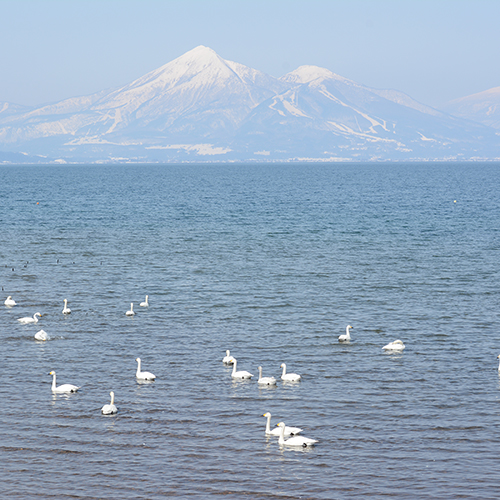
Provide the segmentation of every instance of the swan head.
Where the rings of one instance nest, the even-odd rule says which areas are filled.
[[[400,340],[394,340],[396,341],[392,342],[394,344],[403,345],[403,342]]]
[[[137,363],[140,363],[141,362],[141,358],[137,357],[136,360]]]
[[[113,391],[111,391],[110,394],[111,398],[114,398],[115,395]]]
[[[50,375],[54,375],[57,373],[55,371],[51,371],[47,374]]]
[[[42,317],[41,313],[38,312],[33,315],[35,316]]]
[[[8,296],[6,300],[10,300],[12,297],[13,296]]]
[[[283,422],[281,422],[277,424],[277,427],[283,428],[285,427],[285,423]]]
[[[500,359],[500,354],[496,357],[499,359]]]
[[[354,328],[350,325],[347,325],[346,330],[352,329]]]
[[[271,417],[271,413],[269,412],[267,412],[263,414],[263,417]]]
[[[230,356],[230,350],[226,350],[226,355],[229,356]]]
[[[286,366],[285,362],[284,364],[283,362],[280,366],[281,368],[285,368]]]

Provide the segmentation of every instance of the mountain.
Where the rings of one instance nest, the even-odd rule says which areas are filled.
[[[344,157],[365,159],[436,158],[452,155],[477,154],[475,149],[483,136],[493,137],[493,132],[485,127],[464,121],[419,103],[399,91],[371,89],[316,66],[303,66],[281,78],[281,82],[289,84],[289,89],[263,102],[252,111],[241,127],[240,138],[245,138],[255,148],[285,151],[289,151],[292,146],[298,154],[308,156],[311,149],[325,158],[340,158]]]
[[[278,79],[240,64],[223,59],[207,47],[199,46],[167,64],[120,88],[104,90],[93,95],[73,98],[39,107],[29,108],[0,102],[0,150],[34,155],[47,155],[58,161],[192,161],[203,159],[212,161],[313,159],[318,160],[377,160],[500,157],[500,149],[492,128],[458,118],[419,103],[403,93],[393,90],[372,89],[315,66],[303,66]]]
[[[500,129],[500,87],[496,87],[485,91],[464,97],[451,101],[443,106],[443,110],[453,115],[487,125],[495,129]]]

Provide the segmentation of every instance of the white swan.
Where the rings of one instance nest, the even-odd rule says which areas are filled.
[[[350,336],[350,329],[354,328],[350,325],[347,325],[346,330],[346,334],[340,335],[338,338],[339,342],[345,342],[350,341],[351,337]]]
[[[145,371],[141,371],[141,360],[140,358],[136,358],[138,365],[136,373],[136,377],[139,379],[144,380],[155,380],[156,376],[153,374],[149,372]]]
[[[319,441],[317,440],[300,436],[294,436],[286,440],[284,439],[285,433],[285,427],[286,427],[284,422],[279,422],[281,423],[277,424],[280,429],[280,433],[278,442],[281,446],[304,447],[312,446]]]
[[[56,384],[56,371],[52,371],[48,374],[53,376],[52,387],[51,386],[52,392],[59,393],[73,393],[75,392],[80,388],[76,386],[71,384],[64,384],[57,387]]]
[[[287,364],[283,363],[279,366],[284,369],[283,370],[281,377],[282,380],[287,381],[294,382],[299,381],[301,380],[301,376],[295,373],[286,373],[286,365]]]
[[[267,418],[266,428],[265,433],[266,435],[279,436],[281,433],[281,428],[275,428],[271,430],[270,426],[271,414],[269,411],[262,415]],[[287,436],[294,435],[303,432],[301,428],[285,426],[284,435]]]
[[[233,356],[231,361],[233,364],[233,370],[231,374],[232,379],[233,378],[242,379],[249,379],[254,376],[253,375],[247,371],[237,371],[237,361]]]
[[[64,299],[64,307],[62,311],[63,314],[69,314],[71,313],[71,309],[68,307],[67,306],[68,300],[66,299]]]
[[[129,309],[126,313],[127,316],[134,316],[135,314],[133,310],[133,303],[131,303],[130,311]]]
[[[226,355],[222,360],[223,363],[226,364],[231,364],[233,358],[230,354],[230,351],[228,350],[226,350]]]
[[[39,317],[43,316],[38,312],[34,314],[33,317],[28,317],[18,318],[18,321],[23,324],[25,324],[38,323],[38,319],[37,316]]]
[[[43,341],[50,340],[50,337],[43,329],[39,331],[34,335],[35,340]]]
[[[4,305],[9,307],[13,307],[13,306],[17,305],[15,301],[13,300],[11,296],[8,296],[6,300],[4,301]]]
[[[149,306],[149,302],[148,301],[149,297],[147,294],[145,297],[145,301],[140,303],[140,307],[147,307]]]
[[[111,399],[110,404],[107,404],[103,406],[101,410],[102,414],[108,415],[111,414],[116,414],[118,410],[116,406],[114,404],[114,396],[115,396],[113,391],[110,392]]]
[[[401,351],[405,349],[405,346],[401,340],[396,340],[392,342],[391,342],[383,347],[384,350]]]
[[[265,385],[276,385],[276,379],[273,377],[262,377],[262,367],[260,366],[258,367],[259,373],[258,384]]]

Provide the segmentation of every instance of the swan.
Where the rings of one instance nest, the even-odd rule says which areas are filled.
[[[223,363],[226,364],[231,364],[232,362],[233,357],[230,355],[230,351],[228,350],[226,350],[226,355],[222,360]]]
[[[145,371],[141,371],[141,360],[140,358],[136,358],[138,365],[136,373],[136,377],[139,379],[144,380],[155,380],[156,376],[153,374],[149,372]]]
[[[149,305],[148,299],[149,297],[147,294],[145,297],[145,301],[140,303],[139,305],[142,307],[148,307]]]
[[[346,330],[346,334],[340,335],[338,338],[339,342],[345,342],[350,341],[351,337],[350,336],[350,332],[349,330],[353,328],[351,325],[347,325]]]
[[[383,347],[384,350],[401,351],[405,349],[405,346],[401,340],[396,340],[388,344]]]
[[[67,306],[68,300],[66,299],[64,299],[64,307],[62,311],[63,314],[69,314],[71,313],[71,309],[68,307]]]
[[[39,317],[43,316],[38,312],[34,314],[33,317],[28,317],[18,318],[18,321],[23,324],[25,324],[38,323],[38,319],[37,316]]]
[[[52,371],[48,374],[53,376],[52,387],[51,386],[52,392],[59,393],[73,393],[75,392],[80,388],[76,386],[71,384],[64,384],[57,387],[56,384],[56,371]]]
[[[301,376],[297,374],[293,373],[286,373],[286,365],[287,364],[283,363],[279,366],[284,369],[283,370],[281,377],[282,380],[287,381],[295,382],[301,380]]]
[[[500,362],[499,364],[499,368],[498,369],[500,374]],[[500,355],[498,355],[497,358],[500,359]]]
[[[43,329],[38,332],[34,335],[35,340],[43,341],[50,340],[50,337]]]
[[[231,374],[232,379],[233,378],[242,379],[249,379],[254,376],[253,375],[247,371],[237,371],[237,361],[233,356],[231,361],[233,364],[233,370]]]
[[[276,379],[273,377],[262,377],[262,367],[260,366],[258,367],[259,373],[258,384],[265,385],[276,385]]]
[[[8,296],[6,300],[4,301],[4,305],[9,306],[7,307],[12,307],[18,304],[13,300],[11,296]]]
[[[304,447],[313,446],[318,440],[313,439],[300,436],[294,436],[286,440],[284,439],[285,433],[285,429],[286,427],[284,422],[280,422],[280,423],[276,425],[280,428],[280,433],[278,443],[282,446]]]
[[[265,433],[267,435],[279,436],[281,432],[281,428],[275,428],[271,430],[270,426],[271,414],[269,411],[262,415],[267,418],[266,428]],[[285,426],[284,435],[287,436],[294,435],[299,433],[302,432],[302,429],[295,427],[293,427]]]
[[[126,313],[127,316],[134,316],[135,314],[133,310],[133,303],[131,303],[131,308]]]
[[[111,399],[110,404],[107,404],[103,406],[101,410],[102,414],[108,415],[111,414],[116,414],[118,410],[116,406],[114,404],[114,396],[115,396],[113,391],[110,392]]]

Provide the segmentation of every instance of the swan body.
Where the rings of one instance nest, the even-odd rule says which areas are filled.
[[[286,364],[284,363],[283,362],[280,366],[283,370],[281,377],[282,380],[292,382],[300,381],[301,380],[301,376],[295,373],[286,373]]]
[[[56,386],[56,371],[52,371],[48,374],[53,376],[52,386],[51,388],[53,393],[73,393],[75,392],[80,388],[76,386],[71,384],[65,384],[58,386]]]
[[[149,303],[148,301],[149,297],[147,294],[145,297],[145,301],[140,303],[140,307],[149,307]]]
[[[38,319],[37,316],[41,318],[41,314],[38,312],[34,314],[33,317],[28,317],[18,318],[18,321],[23,324],[27,324],[38,323]]]
[[[267,418],[266,428],[265,433],[266,435],[279,436],[281,432],[281,429],[277,427],[271,430],[270,426],[271,414],[269,411],[262,415]],[[302,432],[302,429],[295,427],[285,426],[284,435],[287,436],[294,435]]]
[[[8,296],[6,300],[4,301],[4,305],[9,307],[13,307],[13,306],[17,305],[15,301],[13,300],[11,296]]]
[[[63,314],[69,314],[71,313],[71,309],[68,307],[67,306],[68,300],[66,299],[64,299],[64,307],[62,311]]]
[[[130,311],[129,309],[126,313],[127,316],[134,316],[135,314],[133,310],[133,303],[131,303]]]
[[[35,340],[43,341],[50,340],[50,337],[43,329],[38,332],[34,335]]]
[[[301,447],[305,447],[312,446],[319,441],[301,436],[294,436],[286,440],[284,439],[285,433],[285,429],[286,427],[284,422],[280,422],[278,425],[280,432],[278,443],[282,446]]]
[[[346,342],[350,341],[351,337],[350,336],[350,329],[354,328],[350,325],[347,325],[346,330],[346,334],[340,335],[338,338],[339,342]]]
[[[388,344],[383,347],[384,350],[401,351],[402,351],[406,348],[405,347],[404,343],[400,340],[396,340]]]
[[[112,414],[116,414],[118,410],[116,406],[114,404],[114,393],[112,390],[110,393],[111,399],[110,404],[107,404],[103,406],[101,410],[102,414],[108,415]]]
[[[141,360],[140,358],[136,358],[138,365],[136,373],[136,377],[141,380],[155,380],[156,376],[153,374],[149,372],[145,371],[141,371]]]
[[[247,371],[237,371],[237,361],[233,356],[231,361],[233,364],[233,370],[231,374],[231,377],[237,379],[249,379],[254,376],[253,375]]]
[[[258,384],[265,385],[276,385],[276,379],[273,377],[262,377],[262,367],[260,366],[258,367],[259,373]]]
[[[226,364],[231,364],[232,362],[233,357],[230,355],[230,351],[228,350],[226,350],[226,355],[222,360],[223,363]]]

